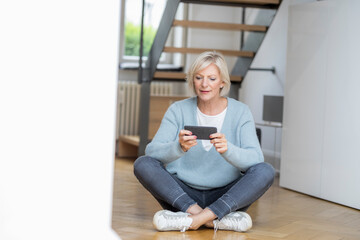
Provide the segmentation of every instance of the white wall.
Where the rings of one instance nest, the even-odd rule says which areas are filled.
[[[9,240],[34,239],[118,239],[111,228],[112,194],[114,155],[115,114],[118,50],[119,1],[87,1],[83,0],[45,1],[38,0],[30,1],[2,1],[0,9],[0,27],[1,31],[0,46],[0,175],[0,239]]]
[[[290,7],[289,18],[288,57],[287,78],[285,92],[285,102],[282,159],[280,181],[281,186],[356,208],[360,210],[360,193],[358,185],[360,181],[360,164],[358,151],[360,135],[359,119],[360,85],[358,73],[359,65],[358,54],[360,50],[360,30],[358,26],[360,19],[358,12],[360,8],[360,2],[355,0],[329,0]]]
[[[307,2],[311,2],[315,0],[283,0],[269,29],[252,63],[251,68],[270,68],[275,67],[276,73],[256,71],[249,71],[243,81],[241,89],[239,91],[239,100],[249,105],[254,117],[256,123],[264,124],[262,117],[263,105],[263,95],[269,95],[284,96],[284,87],[286,76],[286,56],[288,15],[288,7],[291,5]],[[281,137],[282,133],[282,129],[278,128],[262,126],[257,126],[262,129],[262,148],[265,156],[265,160],[270,163],[279,171],[280,167]]]

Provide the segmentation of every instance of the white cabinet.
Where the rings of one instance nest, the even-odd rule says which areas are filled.
[[[360,1],[355,0],[335,1],[330,0],[290,6],[289,11],[287,73],[285,87],[281,166],[280,173],[280,185],[284,187],[349,206],[360,209],[360,109],[360,29],[358,25],[360,18],[358,11],[360,7]]]

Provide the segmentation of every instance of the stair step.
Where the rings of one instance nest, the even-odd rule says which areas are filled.
[[[185,80],[185,78],[186,74],[181,72],[172,72],[156,71],[154,75],[154,79],[168,79],[181,80]]]
[[[244,51],[228,50],[216,49],[196,48],[186,48],[168,47],[164,47],[164,52],[179,53],[188,53],[199,54],[206,51],[216,51],[221,53],[224,55],[233,56],[250,57],[254,57],[254,52],[248,51]]]
[[[178,20],[174,20],[173,25],[174,26],[179,26],[193,28],[200,28],[213,29],[228,30],[245,31],[266,32],[267,30],[267,26],[255,25],[238,24],[228,23],[210,22],[198,21]]]
[[[205,4],[209,4],[226,5],[238,6],[257,7],[266,7],[273,8],[280,4],[280,0],[180,0],[185,3]]]
[[[154,73],[154,79],[158,79],[163,80],[167,79],[176,80],[185,80],[186,74],[181,72],[165,72],[159,71]],[[242,77],[241,76],[237,76],[231,75],[230,78],[231,82],[240,82],[242,81]]]
[[[140,140],[139,136],[135,135],[120,135],[119,138],[119,140],[135,146],[139,146]]]

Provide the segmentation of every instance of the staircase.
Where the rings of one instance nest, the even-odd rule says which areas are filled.
[[[150,100],[150,85],[152,80],[177,81],[185,81],[185,72],[176,72],[158,71],[157,67],[160,57],[163,52],[170,53],[193,54],[199,54],[205,51],[210,51],[214,50],[221,53],[225,56],[229,56],[237,58],[236,63],[230,74],[230,79],[232,83],[232,88],[238,88],[246,73],[250,68],[251,63],[255,56],[257,50],[260,46],[269,26],[240,24],[236,23],[218,23],[202,21],[176,20],[175,15],[179,6],[180,2],[192,4],[199,4],[229,6],[243,9],[243,23],[246,8],[256,8],[277,10],[282,0],[184,0],[168,0],[156,35],[146,63],[142,69],[140,66],[138,81],[141,85],[140,115],[139,136],[119,136],[126,144],[131,144],[130,148],[136,146],[139,156],[144,154],[145,148],[149,140],[149,122]],[[255,36],[249,35],[246,40],[242,39],[240,49],[228,50],[223,49],[205,48],[177,47],[165,46],[165,43],[172,27],[195,28],[201,29],[234,31],[254,33]],[[268,70],[273,71],[273,69],[252,69],[255,70]],[[261,33],[260,37],[256,37],[255,35]],[[246,41],[252,41],[247,46]],[[254,42],[256,46],[253,48]]]

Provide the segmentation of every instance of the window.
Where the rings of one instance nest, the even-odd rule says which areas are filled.
[[[140,47],[141,17],[142,9],[142,0],[126,0],[122,2],[122,9],[121,34],[120,47],[121,61],[124,62],[138,61],[139,57]],[[146,57],[150,51],[152,43],[154,38],[166,5],[166,0],[146,0],[145,3],[144,27],[143,44],[143,56]]]

